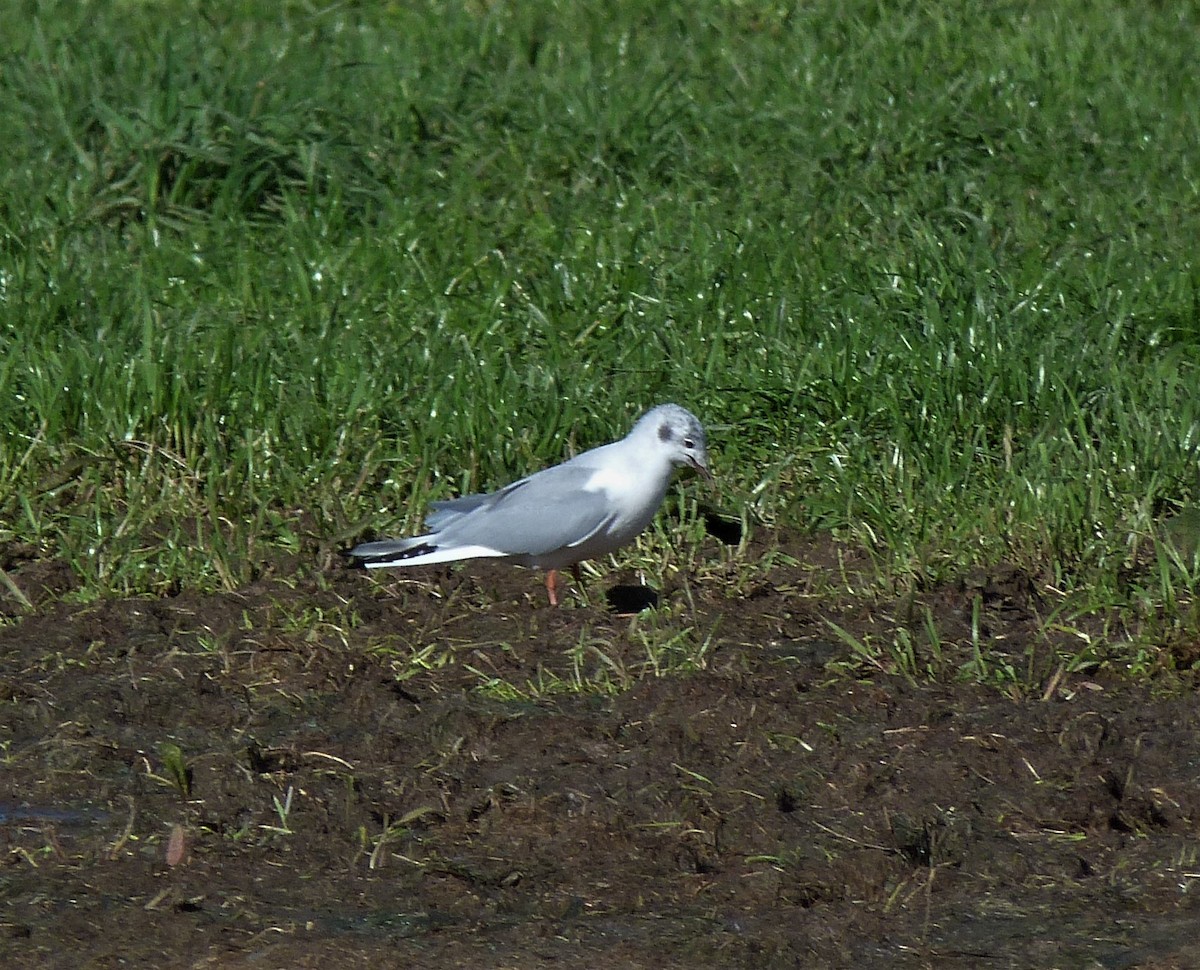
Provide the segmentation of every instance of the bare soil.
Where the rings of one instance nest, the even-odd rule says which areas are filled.
[[[758,588],[677,575],[659,594],[659,607],[629,618],[612,611],[634,577],[608,574],[557,610],[547,607],[537,574],[493,565],[375,575],[287,568],[234,593],[72,604],[67,570],[7,549],[3,567],[35,609],[0,591],[0,765],[0,965],[7,967],[950,967],[1175,968],[1200,967],[1200,712],[1194,686],[1178,676],[1133,686],[1107,670],[1063,672],[1059,653],[1079,646],[1046,638],[1036,581],[1011,568],[885,602],[828,597],[812,577],[846,568],[846,553],[806,540],[786,548],[796,562]],[[859,656],[829,622],[861,641],[890,643],[901,630],[916,644],[917,677]],[[974,684],[972,622],[977,603],[992,685]],[[940,656],[928,645],[926,607],[940,635]]]

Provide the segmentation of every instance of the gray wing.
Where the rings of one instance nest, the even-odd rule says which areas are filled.
[[[433,534],[445,528],[452,522],[489,501],[497,498],[498,493],[476,493],[449,500],[430,502],[430,511],[425,518],[426,529]]]
[[[538,556],[579,544],[610,523],[616,514],[602,491],[587,491],[582,487],[592,476],[594,468],[568,463],[550,468],[514,483],[496,493],[466,496],[460,499],[434,505],[433,521],[442,523],[437,533],[438,544],[481,545],[511,555]]]

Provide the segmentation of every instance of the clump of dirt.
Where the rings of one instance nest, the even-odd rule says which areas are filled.
[[[1200,966],[1194,929],[1200,895],[1200,709],[1186,689],[1166,693],[1061,669],[1042,630],[1036,584],[1013,569],[888,603],[829,598],[808,565],[781,570],[752,591],[680,576],[658,593],[658,609],[629,617],[610,611],[605,593],[628,575],[590,584],[588,604],[548,609],[533,574],[494,566],[373,577],[351,570],[257,583],[236,593],[71,605],[46,595],[0,632],[4,856],[0,951],[5,966],[597,966],[1051,966]],[[1036,667],[1035,678],[979,686],[979,611],[990,661]],[[912,670],[853,649],[907,631]],[[49,591],[66,581],[43,563],[12,561],[14,579],[37,575]],[[803,564],[830,553],[815,544],[786,550]],[[915,636],[933,621],[938,643]]]

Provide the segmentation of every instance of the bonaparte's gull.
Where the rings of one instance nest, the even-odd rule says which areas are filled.
[[[359,544],[349,552],[367,568],[422,565],[476,558],[498,558],[524,566],[546,568],[546,588],[551,605],[558,605],[557,570],[570,566],[578,579],[578,562],[607,554],[632,541],[650,522],[664,498],[676,466],[689,467],[710,479],[704,429],[694,414],[675,404],[662,404],[644,414],[625,438],[589,451],[508,485],[499,491],[434,502],[426,519],[426,534]]]

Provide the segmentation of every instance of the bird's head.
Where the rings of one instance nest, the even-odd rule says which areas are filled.
[[[635,430],[652,434],[667,459],[674,465],[693,469],[709,481],[713,478],[709,468],[705,431],[697,418],[690,412],[676,404],[665,404],[653,408],[640,419]]]

